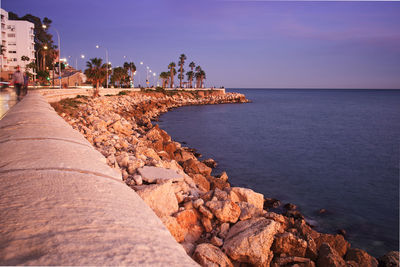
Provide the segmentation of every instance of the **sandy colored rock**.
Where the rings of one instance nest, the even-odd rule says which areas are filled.
[[[139,196],[143,199],[150,208],[152,208],[155,213],[160,217],[168,216],[178,211],[179,206],[172,186],[172,182],[167,182],[162,184],[148,185],[144,185],[135,187]]]
[[[199,218],[199,215],[197,211],[193,209],[189,209],[191,210],[185,210],[178,213],[175,216],[180,226],[185,229],[189,229],[192,226],[196,224]]]
[[[271,267],[289,266],[304,267],[315,267],[315,263],[311,260],[307,258],[298,257],[294,256],[289,256],[291,257],[284,257],[274,258],[274,260],[271,265]]]
[[[184,241],[185,236],[187,232],[187,230],[182,227],[181,226],[178,222],[176,218],[171,216],[164,216],[166,217],[162,217],[161,219],[163,223],[167,228],[173,237],[174,237],[177,242],[181,242]]]
[[[253,205],[257,208],[261,210],[263,209],[264,197],[262,194],[254,192],[253,190],[245,188],[237,187],[232,187],[232,192],[234,192],[238,197],[240,201],[242,201],[247,202]]]
[[[190,174],[201,174],[207,176],[211,175],[212,169],[208,167],[203,163],[202,163],[196,159],[188,159],[182,165],[186,173]]]
[[[359,266],[368,267],[377,267],[378,265],[378,261],[373,257],[363,250],[354,248],[349,248],[344,258],[347,261],[353,261],[359,264]]]
[[[212,219],[214,215],[213,214],[208,208],[203,205],[200,205],[198,209],[200,213],[204,214],[202,215],[210,219]]]
[[[202,225],[203,225],[206,232],[208,233],[212,231],[213,230],[212,223],[210,219],[206,217],[202,217],[201,219]]]
[[[183,181],[184,179],[182,174],[180,174],[175,170],[167,169],[158,167],[148,166],[144,166],[144,167],[137,169],[138,173],[142,176],[143,181],[145,181],[148,183],[163,183],[169,181],[176,182]]]
[[[219,233],[218,235],[222,238],[226,238],[227,235],[229,231],[230,226],[229,223],[222,223],[219,228]]]
[[[193,202],[193,206],[197,209],[198,208],[202,205],[204,204],[204,200],[200,198],[198,199],[197,199]]]
[[[306,253],[307,246],[307,242],[305,240],[301,239],[290,233],[285,233],[276,235],[272,246],[271,249],[274,253],[278,255],[282,254],[286,254],[287,256],[291,256],[304,257]]]
[[[204,243],[197,246],[192,258],[202,266],[207,267],[233,267],[232,263],[231,262],[227,256],[217,247],[211,244],[205,243]]]
[[[206,205],[220,222],[228,222],[233,223],[237,222],[238,219],[240,215],[240,207],[235,203],[229,200],[224,200],[226,201],[210,201],[206,203]]]
[[[278,232],[279,227],[279,223],[262,217],[260,217],[240,222],[231,227],[224,242],[223,249],[230,258],[237,261],[250,263],[256,266],[269,266],[272,259],[270,249],[273,242],[275,234]]]
[[[239,202],[238,204],[241,210],[240,216],[239,219],[242,220],[246,220],[256,216],[260,216],[262,214],[262,210],[257,209],[255,206],[247,202]]]
[[[211,243],[216,246],[219,247],[221,247],[223,244],[223,240],[217,237],[218,236],[213,236],[211,239]]]
[[[210,184],[208,180],[201,174],[193,174],[192,177],[193,180],[198,187],[201,191],[206,192],[210,190]]]
[[[219,200],[222,201],[227,200],[228,196],[227,192],[223,191],[218,188],[215,188],[214,191],[214,193],[213,197],[215,197]]]
[[[318,237],[314,239],[318,249],[319,249],[322,244],[322,243],[326,243],[338,253],[340,257],[344,257],[344,256],[347,252],[348,248],[350,248],[350,244],[346,241],[342,235],[338,234],[334,235],[330,234],[319,234],[319,236]]]

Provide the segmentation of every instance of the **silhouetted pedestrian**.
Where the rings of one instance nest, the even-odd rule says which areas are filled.
[[[18,101],[22,99],[22,87],[24,83],[24,76],[22,72],[21,73],[20,68],[18,65],[17,68],[15,72],[13,74],[12,79],[12,83],[14,86],[16,90],[17,98]]]

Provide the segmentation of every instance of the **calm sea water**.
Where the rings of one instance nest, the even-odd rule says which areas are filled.
[[[318,90],[296,89],[279,90],[267,89],[254,89],[238,90],[229,90],[243,93],[254,103],[246,104],[230,104],[206,106],[190,106],[173,110],[161,116],[159,124],[177,141],[186,142],[189,147],[197,148],[204,158],[212,157],[220,164],[214,174],[226,170],[231,183],[236,186],[248,187],[269,197],[280,199],[283,203],[290,202],[295,203],[306,217],[316,221],[318,230],[334,233],[339,229],[345,229],[352,246],[364,249],[375,256],[380,256],[390,250],[399,250],[399,164],[400,136],[400,90]],[[328,213],[321,215],[317,213],[323,207]]]

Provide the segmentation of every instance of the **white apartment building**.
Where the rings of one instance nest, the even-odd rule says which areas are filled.
[[[25,66],[29,63],[35,60],[34,37],[34,24],[30,22],[26,21],[18,20],[8,20],[8,12],[1,8],[1,42],[3,53],[1,56],[0,61],[1,72],[13,72],[17,66],[21,66],[21,70],[25,70]],[[22,61],[21,56],[25,56],[29,58],[29,61]],[[1,77],[5,77],[3,74]]]

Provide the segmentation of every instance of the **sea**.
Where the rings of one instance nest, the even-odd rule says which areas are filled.
[[[354,247],[363,249],[374,256],[379,257],[392,250],[399,250],[399,163],[400,141],[400,90],[326,89],[232,89],[226,91],[242,93],[253,103],[179,107],[162,115],[158,124],[171,135],[173,139],[195,149],[203,155],[202,159],[212,158],[217,161],[218,167],[212,171],[216,175],[226,170],[232,186],[247,187],[261,193],[266,197],[279,199],[282,203],[295,203],[301,213],[320,231],[327,233],[336,233],[340,230],[345,230],[347,238]],[[326,209],[324,213],[320,214],[320,209]]]

